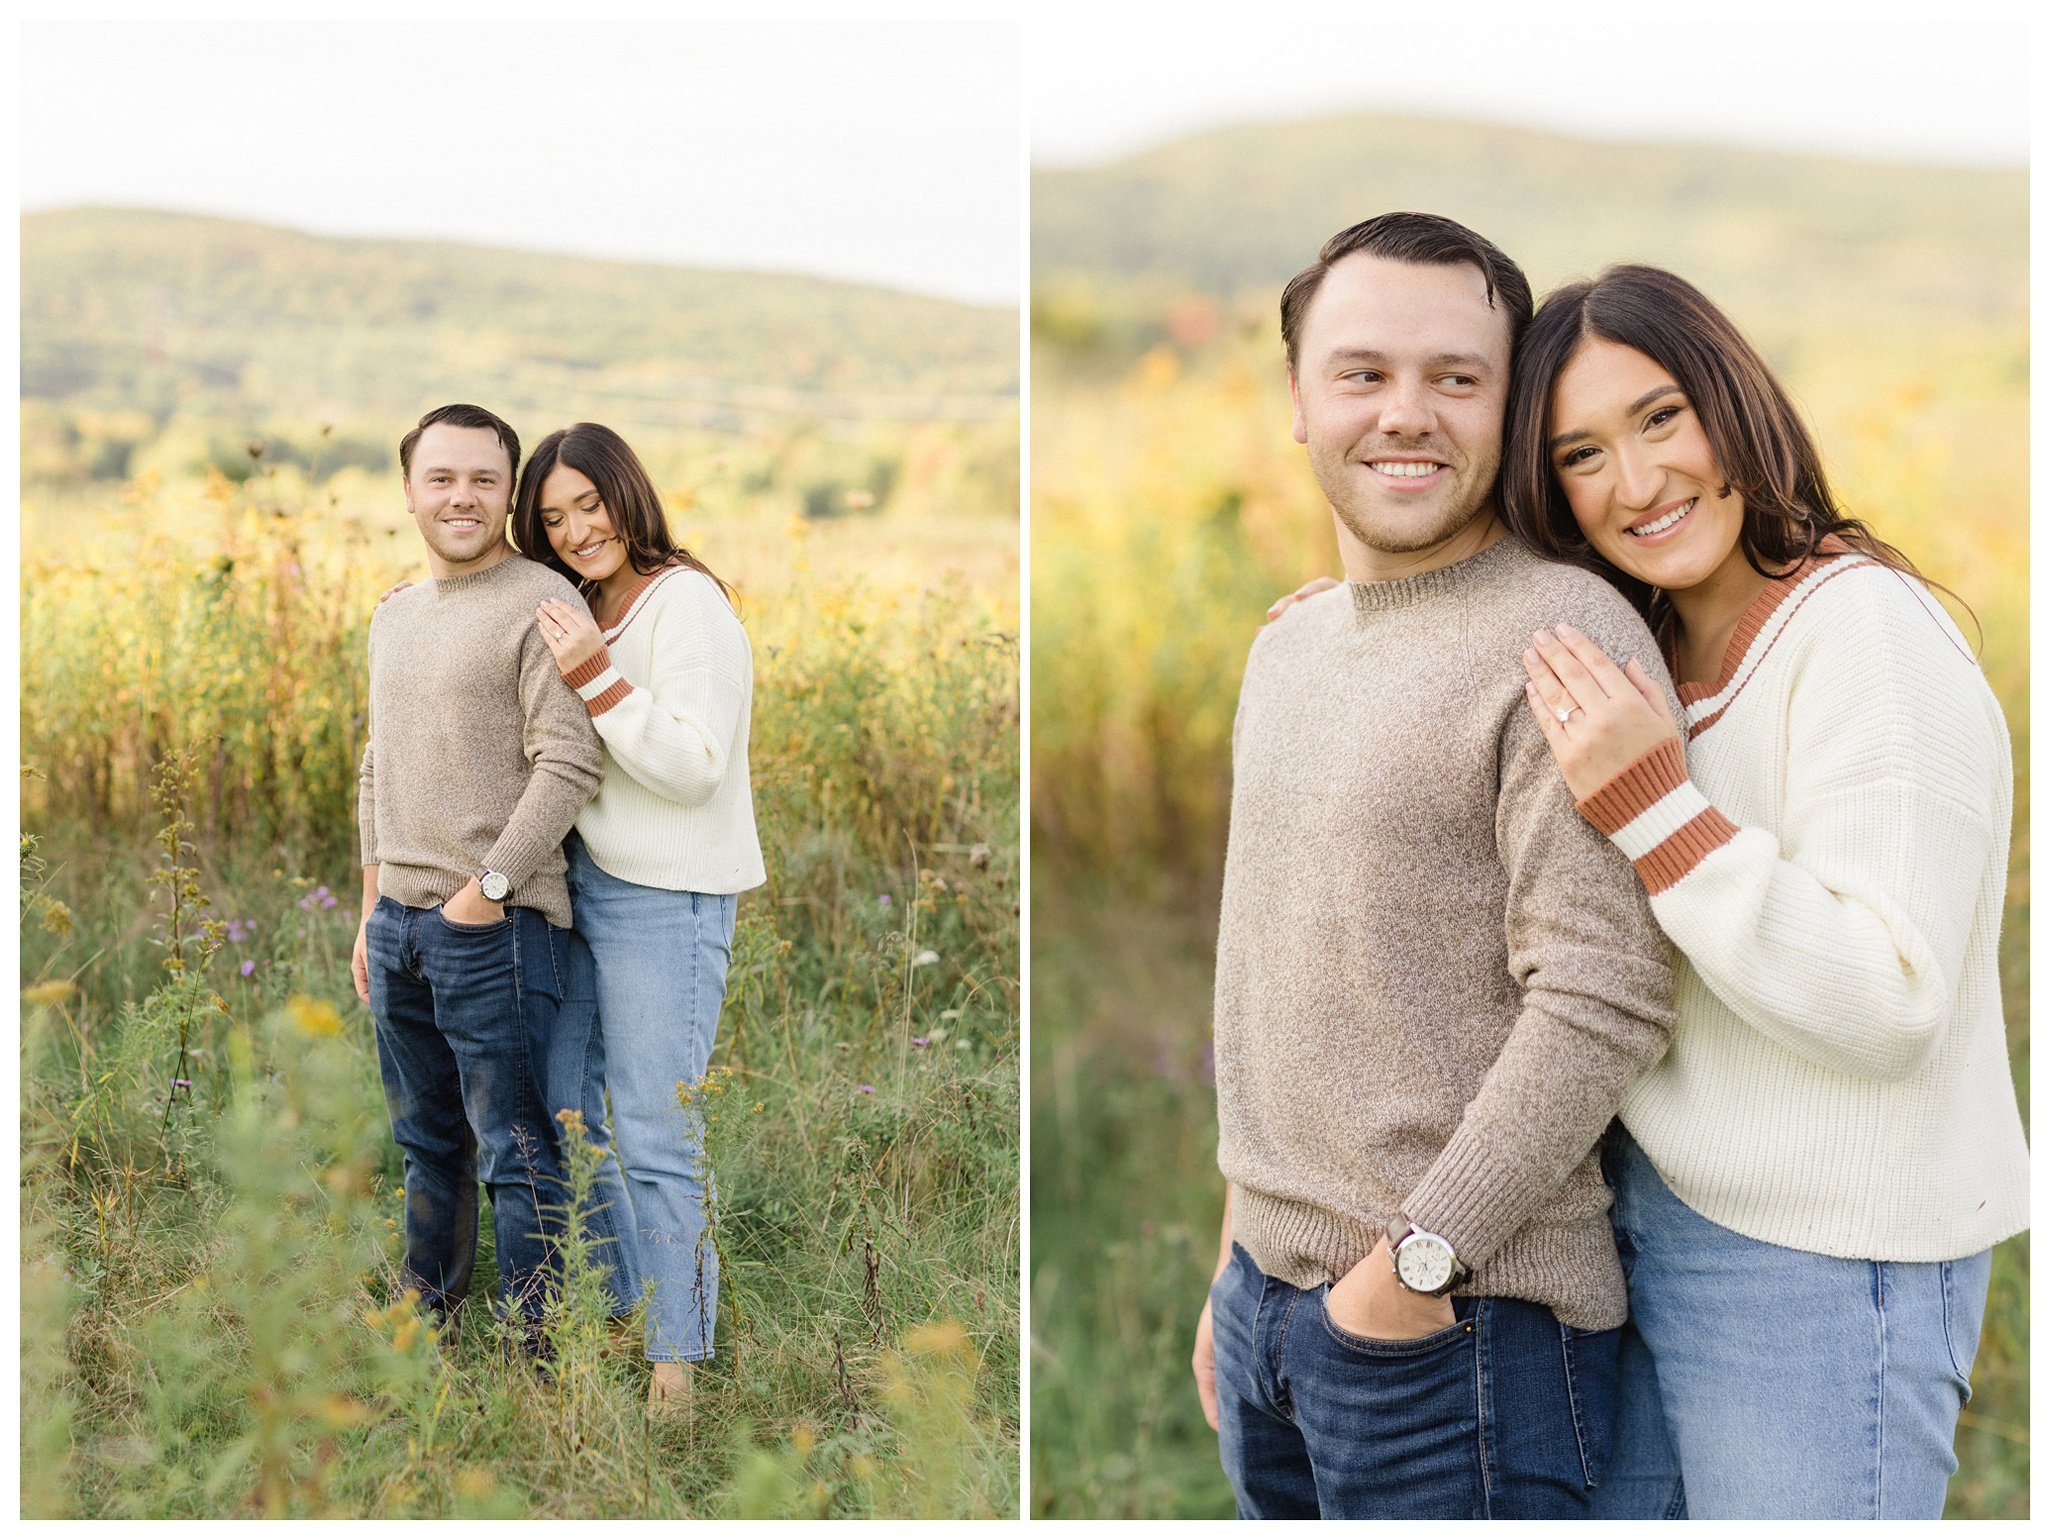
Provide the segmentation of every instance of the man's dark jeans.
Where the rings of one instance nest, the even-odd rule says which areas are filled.
[[[438,909],[415,909],[382,897],[365,925],[369,983],[383,1081],[395,1140],[403,1152],[406,1196],[403,1284],[419,1290],[427,1307],[444,1314],[467,1296],[475,1258],[478,1179],[490,1190],[502,1299],[509,1314],[537,1318],[545,1299],[566,1202],[557,1129],[542,1095],[548,1048],[565,1005],[570,932],[555,930],[538,911],[512,907],[498,923],[478,926],[449,921]]]
[[[1586,1332],[1563,1326],[1545,1307],[1509,1298],[1454,1298],[1455,1324],[1414,1341],[1384,1342],[1359,1337],[1333,1324],[1324,1308],[1328,1285],[1305,1291],[1264,1275],[1235,1243],[1230,1262],[1211,1290],[1222,1462],[1236,1492],[1240,1518],[1584,1518],[1611,1439],[1620,1331]]]

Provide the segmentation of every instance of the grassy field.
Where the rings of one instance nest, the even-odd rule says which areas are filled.
[[[1230,729],[1243,659],[1270,600],[1317,572],[1338,572],[1329,519],[1289,428],[1285,380],[1268,316],[1241,316],[1196,293],[1164,305],[1158,335],[1175,331],[1175,315],[1225,317],[1123,360],[1040,333],[1033,359],[1033,1036],[1031,1040],[1033,1513],[1050,1517],[1221,1517],[1233,1506],[1189,1377],[1189,1344],[1216,1254],[1222,1185],[1216,1166],[1216,1107],[1207,1074],[1212,957],[1230,785]],[[1820,439],[1843,499],[1972,605],[1984,632],[1983,665],[2006,709],[2015,748],[2015,819],[2001,964],[2014,1077],[2027,1094],[2029,860],[2027,668],[2027,362],[2018,331],[1958,324],[1908,349],[1892,333],[1801,330],[1799,317],[1737,315],[1750,331],[1793,338],[1770,350]],[[2001,1245],[1949,1502],[1956,1516],[2024,1517],[2029,1473],[2027,1236]]]
[[[517,1363],[479,1310],[445,1343],[392,1290],[402,1205],[368,1021],[346,973],[354,926],[353,767],[363,739],[363,638],[374,595],[398,576],[422,576],[418,540],[388,487],[268,470],[39,492],[24,507],[22,1503],[29,1517],[530,1517],[1002,1516],[1018,1510],[1018,842],[1016,529],[998,487],[947,520],[804,519],[801,486],[750,495],[714,470],[671,510],[684,537],[738,587],[756,658],[752,769],[770,885],[744,897],[721,1039],[705,1084],[723,1287],[717,1348],[688,1421],[646,1422],[637,1331],[608,1331],[588,1260],[570,1256],[547,1376]]]

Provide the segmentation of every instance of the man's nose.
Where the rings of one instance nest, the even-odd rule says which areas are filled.
[[[1435,418],[1421,382],[1393,382],[1383,396],[1380,423],[1381,431],[1392,436],[1413,437],[1428,433],[1435,426]]]

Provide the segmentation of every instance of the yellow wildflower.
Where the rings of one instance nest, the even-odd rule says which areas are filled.
[[[288,1000],[286,1008],[294,1023],[300,1030],[310,1036],[337,1036],[343,1031],[343,1023],[340,1013],[332,1003],[296,993]]]

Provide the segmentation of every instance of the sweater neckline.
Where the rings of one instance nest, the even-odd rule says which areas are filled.
[[[687,569],[682,562],[670,562],[644,575],[623,595],[616,619],[609,624],[600,624],[604,639],[608,644],[618,637],[643,606],[646,597],[659,582],[673,573]]]
[[[447,577],[432,578],[435,594],[455,594],[483,587],[515,563],[530,560],[518,551],[510,551],[505,558],[483,569]]]
[[[1355,624],[1365,624],[1372,614],[1403,609],[1463,590],[1485,577],[1496,563],[1512,559],[1514,552],[1521,550],[1515,536],[1506,531],[1488,547],[1460,561],[1412,576],[1364,582],[1348,581]]]
[[[1676,694],[1684,708],[1718,695],[1729,688],[1754,645],[1776,615],[1819,570],[1847,556],[1860,554],[1833,534],[1824,538],[1816,553],[1785,575],[1770,579],[1744,610],[1725,648],[1718,672],[1714,680],[1676,683]],[[1678,675],[1678,654],[1676,645],[1667,657],[1669,672]]]

